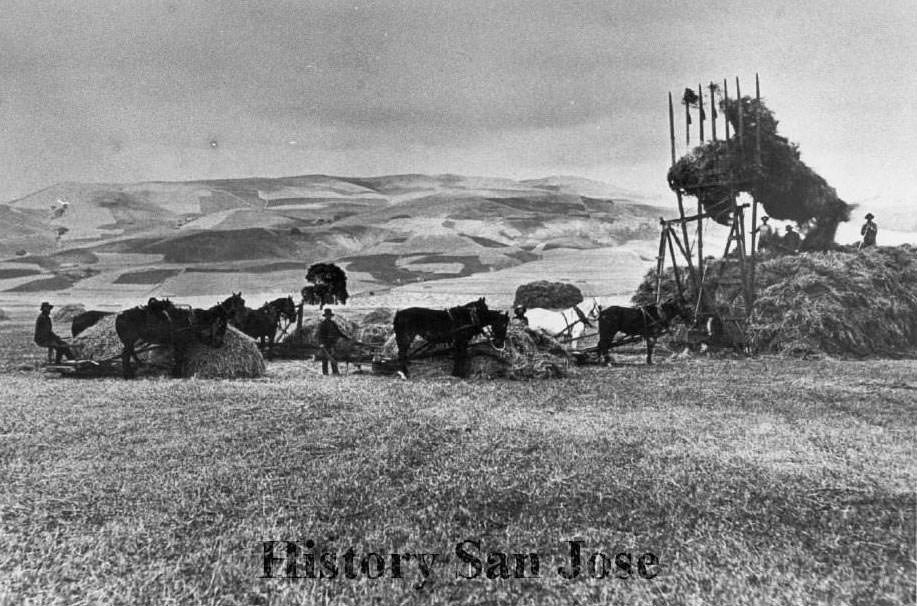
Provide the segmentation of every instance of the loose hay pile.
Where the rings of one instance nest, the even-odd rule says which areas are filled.
[[[518,380],[559,378],[575,375],[574,361],[562,344],[543,333],[534,331],[517,322],[511,322],[508,328],[505,344],[502,350],[497,349],[487,341],[478,341],[469,346],[469,379],[483,379],[504,378]],[[409,369],[412,377],[445,377],[451,375],[453,364],[452,346],[446,344],[437,346],[420,358],[414,358],[409,361]],[[381,351],[381,359],[390,361],[397,360],[398,352],[394,336],[390,336]],[[414,352],[425,343],[418,337],[410,347]]]
[[[234,327],[229,326],[226,331],[222,347],[213,348],[201,343],[195,343],[189,348],[182,366],[182,376],[202,378],[255,378],[263,376],[266,370],[264,360],[255,341]]]
[[[266,370],[263,358],[254,341],[233,327],[228,327],[225,334],[223,347],[214,348],[198,343],[192,345],[186,355],[182,369],[182,376],[204,378],[251,378],[263,376]],[[115,315],[102,317],[98,323],[87,329],[72,341],[77,358],[100,361],[113,359],[119,361],[123,347],[115,328]],[[152,375],[169,374],[173,366],[172,350],[167,347],[160,347],[137,355],[142,363],[138,370],[139,375]]]
[[[363,318],[362,323],[365,324],[391,324],[394,318],[395,312],[389,308],[381,307],[372,310]]]
[[[799,356],[817,353],[846,357],[914,355],[917,351],[917,249],[905,245],[898,247],[874,247],[864,250],[817,252],[783,256],[766,256],[758,263],[755,282],[756,302],[749,319],[748,344],[758,353],[775,353]],[[655,272],[651,271],[639,288],[633,302],[643,304],[655,301]],[[717,293],[716,279],[723,261],[719,260],[708,265],[705,287],[712,293]],[[673,294],[676,290],[670,269],[663,275],[663,292]],[[724,275],[728,278],[738,271],[732,261]]]
[[[514,306],[519,305],[529,308],[565,309],[574,306],[584,300],[582,293],[575,285],[560,282],[536,281],[519,286],[516,291],[514,301]]]
[[[57,322],[70,322],[76,316],[87,311],[84,305],[71,303],[59,306],[55,306],[55,310],[52,315],[52,319]]]
[[[318,348],[317,331],[322,319],[317,317],[312,319],[304,318],[301,327],[292,331],[283,337],[281,342],[301,346],[310,346]],[[346,336],[356,338],[360,328],[359,324],[341,315],[336,314],[333,318],[337,325]]]
[[[119,360],[123,347],[115,328],[116,315],[110,315],[102,318],[94,325],[86,329],[71,341],[73,352],[77,359],[101,361],[112,360]],[[169,372],[173,365],[171,352],[166,348],[158,348],[137,354],[142,363],[137,373],[142,375],[160,374]]]

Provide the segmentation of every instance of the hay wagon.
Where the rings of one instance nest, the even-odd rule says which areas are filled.
[[[59,363],[49,364],[43,368],[45,372],[54,372],[66,377],[82,378],[120,377],[123,373],[121,354],[118,354],[99,359],[86,358],[63,361]],[[159,345],[147,345],[136,349],[136,354],[138,355],[163,348]]]

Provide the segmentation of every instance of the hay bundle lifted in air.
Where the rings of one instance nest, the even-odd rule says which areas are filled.
[[[215,348],[197,342],[188,349],[181,371],[183,377],[214,378],[253,378],[265,375],[264,360],[254,341],[230,325],[225,333],[223,347]],[[96,324],[88,328],[72,341],[77,358],[99,361],[119,360],[123,347],[115,328],[115,315],[104,317]],[[138,354],[142,364],[138,370],[139,375],[170,375],[173,365],[172,348],[161,346]]]
[[[825,250],[832,246],[838,222],[847,221],[852,207],[839,198],[835,189],[823,178],[801,161],[798,146],[777,134],[778,122],[771,111],[760,100],[745,97],[720,101],[720,107],[737,133],[740,113],[746,130],[745,138],[733,137],[728,140],[711,141],[695,148],[672,166],[668,174],[670,188],[683,194],[696,197],[718,223],[729,225],[734,198],[740,190],[748,192],[773,218],[796,221],[804,232],[803,250]],[[756,161],[758,154],[758,139],[756,135],[756,119],[760,119],[760,167]]]
[[[529,308],[564,309],[574,306],[584,300],[582,293],[575,285],[559,282],[551,282],[542,280],[521,285],[516,290],[514,301],[514,306],[519,305]]]

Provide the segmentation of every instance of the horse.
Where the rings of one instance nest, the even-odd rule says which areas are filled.
[[[244,320],[247,309],[241,291],[238,293],[233,292],[232,295],[218,304],[225,311],[227,319],[235,326],[239,326]]]
[[[83,331],[96,324],[103,318],[113,314],[115,312],[109,312],[97,310],[91,310],[75,315],[71,324],[71,331],[72,337],[75,337]]]
[[[141,341],[152,344],[170,345],[173,349],[174,359],[173,376],[181,376],[181,367],[188,348],[196,341],[215,347],[221,347],[227,326],[227,313],[225,308],[219,304],[209,309],[183,309],[177,307],[167,299],[159,300],[151,298],[145,307],[139,306],[119,313],[116,317],[115,329],[124,348],[121,354],[124,378],[129,379],[135,376],[136,371],[131,365],[131,358],[140,363],[135,350],[137,343]]]
[[[589,302],[584,301],[570,308],[560,311],[554,311],[542,308],[525,309],[524,314],[530,329],[543,331],[554,338],[571,343],[575,348],[586,327],[593,328],[593,322],[597,321],[602,308],[594,297]]]
[[[619,332],[629,335],[640,336],[646,341],[647,353],[647,365],[652,365],[652,354],[657,338],[668,329],[669,323],[676,317],[685,317],[685,312],[681,305],[673,300],[668,300],[660,304],[633,308],[617,306],[608,307],[600,312],[598,321],[599,325],[599,336],[598,351],[601,358],[606,365],[611,361],[608,352],[615,335]]]
[[[413,307],[400,310],[394,315],[393,323],[401,372],[404,377],[408,377],[408,350],[416,335],[431,343],[452,343],[454,354],[453,376],[466,377],[467,347],[472,338],[482,332],[485,327],[490,326],[493,333],[491,340],[497,348],[503,347],[509,320],[508,315],[488,309],[484,297],[464,305],[443,310]]]
[[[238,328],[247,335],[260,342],[260,347],[265,347],[265,339],[267,339],[269,348],[273,346],[281,318],[285,318],[289,323],[296,319],[296,310],[292,297],[276,299],[266,303],[260,308],[256,310],[247,309],[244,318]]]

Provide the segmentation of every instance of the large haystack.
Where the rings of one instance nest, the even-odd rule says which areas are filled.
[[[0,309],[0,322],[9,320],[10,319],[8,315],[4,310]]]
[[[188,351],[182,369],[182,377],[214,378],[249,378],[263,376],[265,372],[264,360],[254,341],[233,327],[229,327],[226,332],[223,347],[214,348],[201,344],[195,344]],[[122,345],[115,328],[115,315],[105,317],[72,340],[76,358],[100,361],[107,360],[120,360]],[[159,347],[138,355],[142,363],[138,370],[138,375],[169,375],[173,367],[173,359],[171,347]]]
[[[873,247],[863,250],[816,252],[782,256],[764,256],[758,263],[755,282],[756,302],[749,319],[747,342],[757,353],[776,353],[799,355],[822,352],[841,357],[912,355],[917,352],[917,249],[905,245],[900,247]],[[637,304],[646,304],[655,300],[655,271],[650,271],[633,300]],[[718,293],[716,278],[724,261],[720,260],[708,265],[705,286],[720,306],[724,304]],[[663,277],[663,292],[675,293],[674,279],[669,269]],[[723,273],[727,279],[737,274],[737,263],[731,262]]]
[[[579,288],[572,284],[557,282],[551,282],[542,280],[525,284],[518,287],[515,294],[514,306],[519,305],[529,308],[565,309],[573,306],[583,301],[583,296]]]

